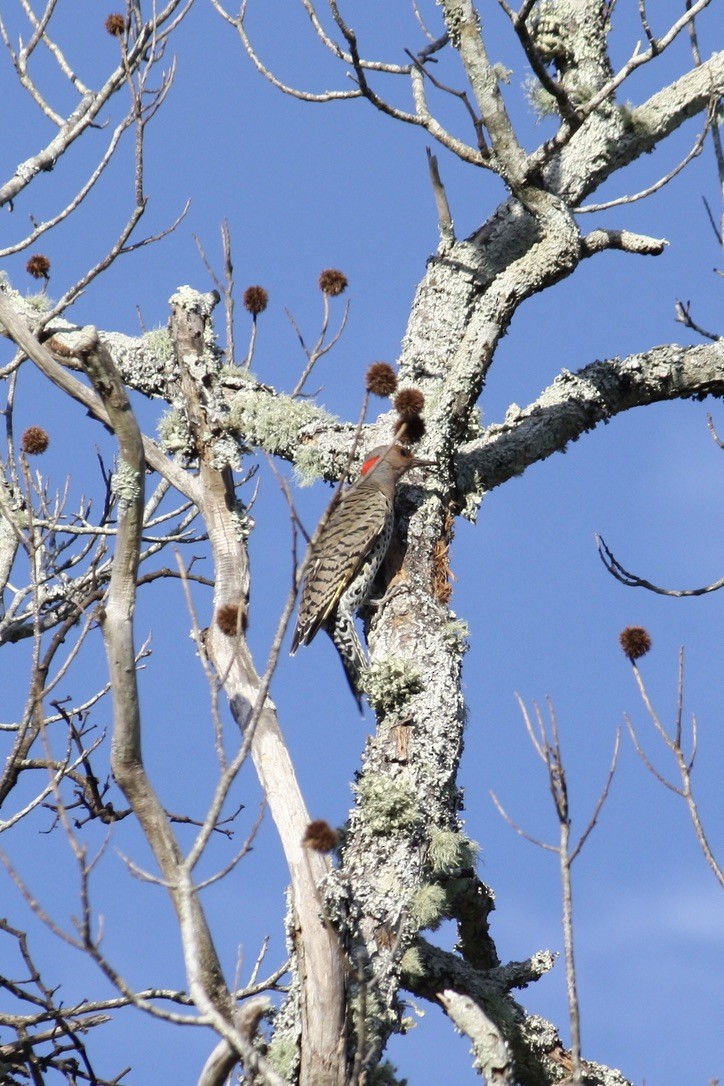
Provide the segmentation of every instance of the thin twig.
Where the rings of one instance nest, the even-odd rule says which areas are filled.
[[[642,747],[631,721],[626,717],[627,726],[637,752],[649,771],[662,784],[684,800],[702,853],[709,867],[720,885],[724,890],[724,870],[715,857],[703,825],[693,791],[692,772],[695,760],[697,731],[696,720],[692,719],[692,754],[688,759],[683,750],[682,729],[684,677],[684,651],[682,647],[679,657],[676,712],[672,736],[667,731],[653,705],[637,664],[632,661],[634,677],[643,703],[649,718],[664,744],[675,760],[681,783],[679,787],[654,768]]]
[[[716,103],[711,103],[707,113],[706,122],[704,128],[697,138],[693,146],[681,162],[656,182],[639,192],[597,204],[589,204],[576,208],[576,214],[583,214],[607,210],[613,207],[631,204],[640,200],[644,199],[660,190],[680,173],[693,159],[701,154],[706,137],[712,126],[715,117]]]
[[[698,596],[719,590],[724,586],[724,578],[709,585],[698,588],[681,590],[663,588],[626,570],[613,554],[601,536],[597,534],[595,538],[599,556],[607,570],[618,580],[623,584],[629,587],[642,587],[657,594],[670,596],[678,598]]]

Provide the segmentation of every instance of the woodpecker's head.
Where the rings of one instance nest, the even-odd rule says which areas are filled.
[[[379,446],[370,451],[363,462],[360,473],[362,477],[368,477],[373,473],[392,477],[396,481],[410,469],[416,466],[432,466],[433,461],[427,461],[416,458],[410,450],[398,444]]]

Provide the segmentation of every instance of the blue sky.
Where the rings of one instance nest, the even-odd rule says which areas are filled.
[[[625,588],[604,572],[593,539],[600,532],[627,568],[671,587],[694,587],[722,576],[721,453],[706,430],[709,411],[724,435],[719,403],[674,403],[627,413],[485,498],[477,525],[459,524],[453,549],[454,610],[472,629],[464,677],[470,716],[461,776],[467,831],[481,846],[481,875],[496,891],[493,931],[502,958],[523,958],[542,948],[562,949],[556,860],[519,839],[494,810],[490,788],[528,831],[551,841],[556,831],[544,773],[529,745],[514,697],[554,701],[569,769],[575,824],[584,827],[607,771],[615,730],[628,712],[661,768],[667,770],[616,638],[627,623],[647,626],[655,644],[640,670],[665,721],[674,717],[678,648],[686,646],[686,709],[699,720],[700,742],[695,784],[713,847],[723,857],[721,595],[676,601]],[[148,328],[167,322],[169,297],[181,283],[209,289],[192,234],[220,268],[218,228],[223,217],[231,223],[238,295],[252,282],[267,287],[271,303],[261,322],[254,370],[263,381],[291,390],[303,364],[285,308],[312,339],[322,316],[317,276],[324,267],[341,267],[349,277],[350,321],[341,345],[314,372],[319,402],[346,419],[356,417],[365,368],[374,359],[396,359],[414,291],[438,237],[422,132],[396,124],[361,101],[314,107],[285,97],[259,77],[210,6],[198,3],[176,37],[177,78],[169,100],[148,131],[146,233],[168,226],[191,196],[191,211],[174,236],[119,261],[73,308],[72,319],[133,334],[138,328],[137,305]],[[619,770],[598,827],[573,871],[584,1056],[618,1067],[634,1082],[655,1086],[705,1083],[724,1074],[721,1025],[724,918],[721,891],[703,863],[682,803],[651,780],[625,737]],[[715,163],[711,145],[663,191],[643,202],[586,218],[585,228],[603,225],[666,237],[670,245],[659,259],[606,254],[585,262],[571,279],[525,303],[500,347],[480,404],[485,422],[500,421],[511,401],[525,406],[561,371],[666,342],[695,343],[698,338],[674,321],[674,302],[691,299],[697,320],[715,329],[721,312],[720,254],[701,197],[718,213]],[[141,679],[146,721],[145,752],[169,806],[179,809],[212,787],[213,761],[207,696],[188,635],[189,620],[176,588],[165,585],[139,603],[138,640],[152,631],[154,655]],[[281,664],[272,689],[312,815],[341,825],[351,804],[350,784],[372,720],[359,721],[331,646],[323,639]],[[109,842],[94,890],[109,953],[132,983],[184,984],[169,907],[161,891],[126,877],[119,852],[148,863],[145,848],[125,822]],[[246,977],[265,934],[271,935],[270,970],[283,955],[283,866],[268,819],[251,856],[206,898],[224,964],[232,977],[240,945]],[[95,447],[112,460],[114,444],[75,407],[28,373],[19,384],[17,430],[33,421],[49,429],[57,456],[43,465],[58,488],[71,473],[78,493],[96,487]],[[132,189],[127,156],[78,215],[39,246],[52,260],[54,297],[104,253],[130,209]],[[271,476],[264,472],[252,541],[252,646],[262,664],[290,578],[286,508]],[[136,1068],[128,1080],[192,1082],[211,1042],[196,1029],[174,1034],[131,1011],[105,1038],[109,1074],[120,1058]],[[317,90],[346,84],[292,3],[253,3],[248,22],[256,45],[280,76]],[[433,1007],[409,1037],[392,1042],[390,1056],[415,1086],[474,1082],[466,1046]],[[101,28],[110,6],[66,0],[56,32],[89,80],[112,63],[116,44]],[[20,867],[34,890],[68,918],[78,906],[57,841],[28,824],[18,836],[26,848]],[[498,182],[438,153],[459,236],[485,221],[502,195]],[[46,212],[96,154],[93,132],[1,220],[3,240],[17,237],[28,214]],[[362,47],[395,60],[420,41],[408,6],[370,3],[357,25]],[[2,176],[47,134],[47,125],[28,111],[6,65],[0,69],[0,92],[10,105],[0,122]],[[513,69],[506,99],[530,149],[550,130],[527,113],[521,86],[528,73],[495,6],[485,5],[492,54]],[[683,158],[701,128],[698,119],[595,195],[603,200],[645,187]],[[668,55],[638,74],[621,96],[637,102],[689,66],[684,37]],[[563,962],[521,1000],[567,1029]],[[72,961],[73,988],[89,990],[95,970],[40,930],[34,936],[61,980]],[[620,61],[637,40],[635,4],[620,0],[614,18],[615,54]],[[318,485],[297,492],[298,508],[311,530],[330,492]],[[238,833],[254,821],[259,795],[250,771],[238,796],[247,804]],[[704,53],[720,31],[716,2],[699,23]],[[4,689],[21,668],[22,650],[10,648],[0,664]],[[5,264],[16,287],[31,289],[23,253]],[[668,0],[655,7],[658,31],[680,8]],[[138,414],[153,433],[158,405],[142,402]],[[9,694],[9,719],[24,695],[20,685]],[[236,343],[244,345],[248,329],[240,310]],[[93,644],[91,671],[101,667],[100,643]],[[202,621],[208,621],[210,599],[198,595]],[[213,859],[221,864],[230,849],[219,841]],[[90,679],[76,674],[73,694]],[[15,902],[5,883],[6,913]]]

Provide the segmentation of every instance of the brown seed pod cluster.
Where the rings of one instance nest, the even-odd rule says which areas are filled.
[[[396,429],[396,439],[409,444],[414,444],[420,441],[425,433],[425,424],[422,414],[425,403],[424,395],[418,388],[410,387],[398,392],[393,403],[398,414]]]
[[[406,419],[416,416],[421,415],[425,402],[424,394],[418,389],[413,387],[401,390],[395,397],[394,404],[400,418]]]
[[[325,820],[319,819],[309,823],[304,834],[303,842],[305,846],[319,852],[326,853],[332,851],[338,843],[338,834]]]
[[[331,297],[340,296],[348,286],[348,280],[345,274],[341,271],[337,269],[324,269],[319,276],[319,286],[323,293]]]
[[[26,270],[34,279],[48,279],[51,265],[50,261],[44,254],[35,254],[28,259],[26,266]]]
[[[29,427],[23,432],[21,440],[21,446],[22,452],[26,455],[40,455],[46,451],[49,445],[50,441],[48,433],[40,426],[35,425]]]
[[[220,607],[216,614],[216,622],[218,627],[226,636],[235,637],[239,633],[244,633],[248,626],[248,613],[246,607],[242,604],[225,604]]]
[[[414,444],[420,441],[425,434],[426,430],[424,419],[419,415],[415,415],[408,418],[401,420],[398,431],[398,439],[406,442],[410,444]]]
[[[393,369],[388,363],[379,361],[371,364],[366,372],[366,388],[370,393],[383,398],[389,397],[395,393],[397,386],[397,378]]]
[[[121,36],[124,32],[126,24],[124,16],[119,13],[113,13],[107,16],[105,23],[105,28],[108,33],[113,36]]]
[[[425,425],[422,415],[425,403],[424,395],[418,388],[410,387],[397,392],[397,377],[392,367],[386,362],[374,362],[369,367],[366,374],[366,388],[368,392],[381,397],[395,397],[393,403],[398,415],[395,428],[395,440],[407,444],[414,444],[420,441],[425,433]]]
[[[268,304],[268,293],[265,288],[258,285],[252,285],[247,288],[243,295],[243,306],[254,316],[256,316],[265,310]]]
[[[640,626],[628,626],[619,634],[619,642],[624,653],[632,662],[644,656],[650,649],[652,645],[652,640],[650,635],[646,629]]]

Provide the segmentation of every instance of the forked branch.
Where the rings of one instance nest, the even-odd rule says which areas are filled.
[[[714,854],[703,825],[693,790],[692,779],[697,750],[698,727],[696,718],[692,716],[691,731],[691,753],[687,755],[684,750],[683,738],[684,664],[684,648],[679,655],[677,694],[677,705],[671,733],[664,725],[651,700],[641,674],[635,660],[631,660],[635,680],[648,716],[662,742],[674,759],[680,780],[678,785],[656,769],[646,753],[630,719],[626,717],[626,724],[636,750],[649,772],[664,786],[684,800],[701,850],[708,865],[720,885],[724,890],[724,870]]]

